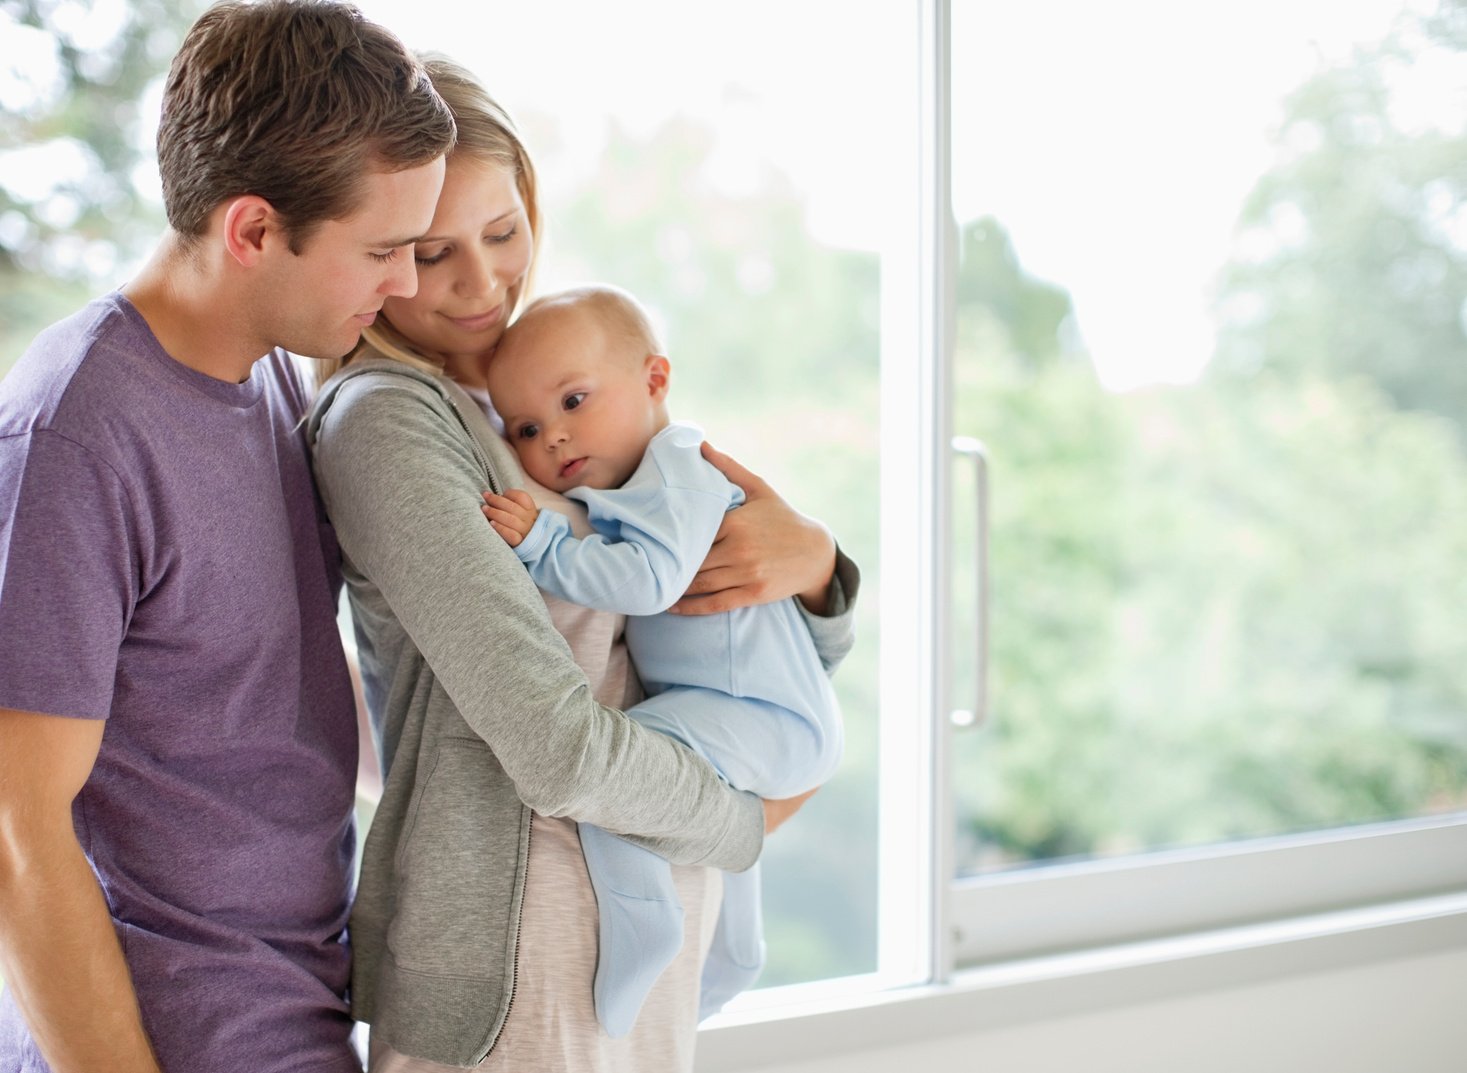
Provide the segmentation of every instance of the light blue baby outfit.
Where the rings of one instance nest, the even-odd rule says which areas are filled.
[[[674,423],[653,438],[637,470],[620,489],[571,489],[566,496],[585,503],[594,535],[577,540],[563,515],[545,509],[516,551],[539,587],[574,604],[627,614],[626,641],[648,698],[627,713],[639,722],[686,743],[735,787],[773,799],[793,796],[826,782],[839,762],[844,738],[837,702],[801,615],[792,599],[710,616],[679,616],[662,613],[684,593],[707,553],[726,511],[743,502],[743,493],[700,455],[701,430]],[[580,824],[581,842],[598,904],[600,934],[594,998],[599,1021],[613,1037],[630,1031],[648,991],[682,944],[683,916],[665,860],[591,824]],[[764,962],[758,864],[743,874],[724,873],[724,901],[702,979],[700,1019],[754,982]]]

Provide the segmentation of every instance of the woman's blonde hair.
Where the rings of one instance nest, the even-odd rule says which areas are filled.
[[[524,207],[526,223],[534,244],[530,264],[515,306],[506,320],[513,320],[532,288],[541,227],[537,182],[533,162],[508,113],[493,98],[471,72],[448,57],[434,52],[419,52],[417,56],[439,96],[446,103],[457,128],[457,140],[449,160],[465,155],[477,162],[512,171]],[[357,356],[365,354],[383,355],[435,374],[442,371],[442,361],[419,351],[394,327],[382,312],[374,324],[364,330],[360,343],[344,358],[318,362],[317,386]]]

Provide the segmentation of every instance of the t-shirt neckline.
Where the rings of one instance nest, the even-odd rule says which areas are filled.
[[[241,383],[233,384],[218,379],[185,365],[167,352],[142,315],[129,299],[119,290],[109,296],[120,311],[142,334],[151,345],[139,348],[137,352],[162,372],[224,404],[240,409],[247,409],[256,404],[264,395],[264,377],[257,361],[251,368],[250,378]]]

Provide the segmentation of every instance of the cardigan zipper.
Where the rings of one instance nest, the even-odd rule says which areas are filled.
[[[512,1015],[514,1002],[517,990],[518,972],[524,905],[528,887],[534,812],[527,809],[529,816],[525,840],[525,864],[519,904],[517,911],[514,950],[511,966],[511,983],[503,1017],[499,1030],[490,1041],[484,1055],[479,1058],[479,1062],[483,1062],[493,1050],[503,1032],[507,1028]]]
[[[451,397],[445,393],[441,397],[448,403],[466,436],[476,459],[480,465],[493,492],[497,494],[503,494],[503,490],[481,447],[471,431],[458,405]]]

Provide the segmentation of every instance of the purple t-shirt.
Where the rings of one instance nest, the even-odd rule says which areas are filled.
[[[276,352],[257,362],[244,384],[218,382],[171,359],[127,299],[113,293],[44,332],[0,385],[0,707],[107,721],[98,762],[74,806],[74,824],[114,917],[150,1037],[166,1073],[334,1071],[359,1069],[348,1042],[346,925],[350,893],[357,735],[351,687],[337,631],[338,551],[318,504],[298,421],[307,401],[287,355]],[[9,992],[0,1001],[0,1073],[45,1069]]]

